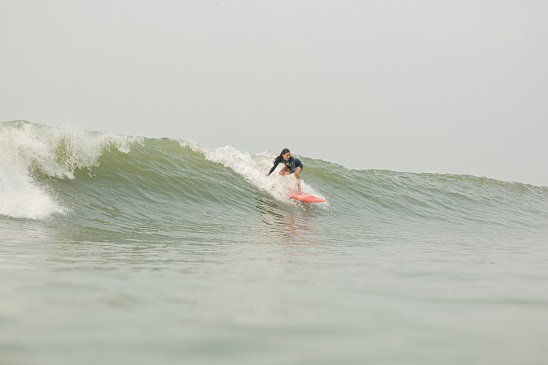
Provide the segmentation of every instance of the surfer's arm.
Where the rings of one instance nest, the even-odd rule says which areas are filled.
[[[279,162],[275,162],[273,166],[268,173],[267,176],[271,174],[276,168],[278,166]]]

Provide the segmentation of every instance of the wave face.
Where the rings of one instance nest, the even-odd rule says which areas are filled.
[[[515,231],[546,232],[548,219],[548,188],[461,175],[422,174],[372,170],[352,170],[331,162],[298,156],[304,162],[303,190],[325,198],[328,202],[314,205],[295,202],[287,197],[287,192],[295,186],[295,177],[265,176],[275,155],[271,153],[249,154],[229,146],[213,149],[180,140],[122,136],[104,133],[73,131],[26,122],[17,121],[0,124],[0,215],[4,219],[28,219],[65,225],[112,237],[119,235],[152,239],[173,240],[182,238],[243,240],[288,226],[284,213],[290,211],[302,218],[300,229],[315,231],[320,230],[329,237],[340,239],[358,237],[368,227],[402,227],[406,229],[436,229],[442,232],[451,229],[488,232]]]

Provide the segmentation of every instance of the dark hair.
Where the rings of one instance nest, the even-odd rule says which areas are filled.
[[[283,155],[291,151],[287,148],[285,148],[281,151],[280,155],[275,158],[274,162],[279,162],[283,161]]]

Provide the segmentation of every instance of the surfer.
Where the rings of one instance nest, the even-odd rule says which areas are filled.
[[[293,174],[297,180],[298,191],[301,192],[300,178],[300,174],[303,169],[303,165],[300,160],[295,158],[291,156],[290,150],[288,148],[284,148],[280,154],[274,161],[273,167],[270,170],[265,176],[269,176],[276,168],[282,162],[285,166],[280,170],[279,174],[282,176]]]

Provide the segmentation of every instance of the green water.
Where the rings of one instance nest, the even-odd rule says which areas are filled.
[[[548,269],[548,188],[466,176],[349,170],[337,164],[298,156],[304,162],[303,189],[326,198],[327,203],[305,204],[290,200],[285,191],[295,183],[291,178],[265,177],[274,154],[251,155],[230,147],[215,149],[168,139],[150,139],[54,129],[26,122],[0,123],[0,364],[417,364],[545,364],[548,360]]]

